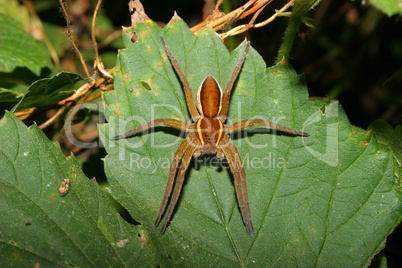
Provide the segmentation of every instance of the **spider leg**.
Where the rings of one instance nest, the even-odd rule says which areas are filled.
[[[158,215],[154,225],[154,227],[158,226],[159,223],[161,219],[163,213],[166,207],[167,202],[172,190],[174,180],[176,173],[178,163],[179,163],[187,149],[190,145],[188,140],[186,138],[181,144],[177,150],[175,154],[174,158],[171,164],[170,169],[169,177],[166,188],[162,203],[160,207]]]
[[[266,120],[260,119],[248,119],[233,124],[229,126],[226,126],[225,131],[227,133],[231,133],[239,131],[243,129],[257,124],[265,126],[282,131],[293,134],[307,137],[311,135],[310,134],[305,132],[303,132],[290,128],[286,127],[282,125],[271,122]]]
[[[189,110],[191,116],[194,122],[200,117],[200,115],[197,110],[194,103],[193,93],[188,81],[177,60],[167,45],[163,37],[161,35],[160,37],[162,42],[165,50],[172,64],[182,83],[186,99],[187,106]]]
[[[189,165],[192,157],[197,147],[196,146],[195,147],[193,142],[189,142],[189,144],[191,144],[184,153],[181,163],[181,164],[177,177],[177,179],[174,191],[164,221],[160,233],[161,236],[164,233],[168,223],[170,219],[174,208],[176,204],[181,191],[184,179],[185,172]],[[188,137],[195,141],[196,137],[195,133],[191,133]]]
[[[228,113],[230,101],[230,96],[233,85],[240,71],[246,57],[250,44],[250,42],[247,42],[244,51],[235,67],[231,76],[227,84],[223,94],[222,101],[222,107],[219,116],[222,122],[225,122]]]
[[[227,159],[231,171],[234,176],[234,181],[239,207],[241,211],[244,224],[250,237],[254,234],[254,228],[251,219],[251,214],[250,210],[247,190],[246,183],[246,174],[240,157],[237,149],[228,136],[224,135],[221,141],[220,146]]]
[[[155,120],[154,120],[125,133],[111,138],[111,140],[116,140],[133,136],[136,134],[152,127],[159,124],[163,124],[183,131],[190,131],[193,127],[190,125],[184,122],[174,119],[157,119]]]

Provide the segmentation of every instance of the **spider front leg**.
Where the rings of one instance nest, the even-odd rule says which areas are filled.
[[[227,117],[228,112],[230,103],[230,96],[233,85],[240,71],[245,59],[250,45],[250,40],[248,43],[247,41],[244,51],[235,67],[229,80],[225,88],[222,98],[222,105],[221,110],[219,116],[222,122],[225,122]]]
[[[192,125],[190,125],[184,122],[174,119],[158,119],[154,120],[125,133],[111,138],[111,140],[116,140],[133,136],[150,128],[156,126],[154,125],[162,124],[173,127],[173,128],[184,131],[191,131],[192,127]]]
[[[160,37],[166,53],[168,56],[173,66],[181,81],[183,85],[183,89],[185,94],[187,106],[193,121],[196,121],[200,116],[195,106],[194,101],[192,90],[186,77],[177,60],[167,45],[162,35]]]
[[[303,132],[290,128],[286,127],[282,125],[271,122],[266,120],[260,119],[248,119],[233,124],[225,127],[225,132],[227,133],[231,133],[239,131],[251,126],[258,124],[264,126],[265,126],[282,131],[293,134],[307,137],[311,135],[310,134],[305,132]]]
[[[242,217],[248,233],[250,237],[254,234],[254,228],[251,219],[251,214],[249,204],[246,182],[246,174],[240,157],[237,149],[226,134],[223,136],[219,146],[222,150],[229,164],[230,169],[234,177],[234,181],[236,193],[240,210],[241,210]]]

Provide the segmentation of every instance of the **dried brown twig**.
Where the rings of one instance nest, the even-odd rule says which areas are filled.
[[[77,53],[88,77],[89,81],[78,89],[73,95],[63,101],[59,102],[59,105],[63,105],[55,116],[54,116],[48,120],[40,126],[46,127],[57,118],[57,116],[69,106],[74,103],[75,105],[73,109],[66,119],[62,129],[59,134],[58,141],[64,136],[65,127],[70,125],[73,119],[79,110],[81,104],[86,101],[94,99],[94,96],[90,97],[93,92],[98,88],[102,88],[103,90],[112,88],[111,83],[113,81],[113,77],[104,67],[99,56],[97,43],[95,35],[95,29],[96,17],[101,4],[102,0],[98,0],[98,2],[94,12],[91,31],[93,47],[94,47],[95,57],[94,68],[99,75],[99,77],[95,76],[95,79],[89,78],[89,72],[85,62],[82,56],[75,43],[71,34],[71,30],[67,12],[63,2],[59,0],[65,14],[68,27],[68,32],[71,42]],[[97,97],[101,95],[99,94],[95,94]]]
[[[225,28],[232,23],[237,20],[243,19],[253,14],[254,14],[250,21],[246,24],[239,25],[234,28],[227,31],[219,34],[222,40],[230,36],[237,35],[246,31],[251,28],[257,28],[265,26],[271,22],[276,18],[283,12],[289,8],[294,5],[294,0],[291,0],[278,11],[273,15],[269,18],[259,23],[255,23],[256,20],[265,7],[273,1],[271,0],[250,0],[242,6],[238,8],[227,14],[222,13],[218,9],[222,1],[218,1],[214,11],[208,18],[199,24],[190,29],[195,33],[199,32],[206,27],[209,27],[216,31],[219,31]]]

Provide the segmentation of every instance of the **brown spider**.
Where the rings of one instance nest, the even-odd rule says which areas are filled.
[[[184,131],[189,132],[189,134],[176,151],[175,155],[170,167],[170,172],[163,200],[154,227],[158,226],[165,209],[173,187],[174,178],[175,178],[178,165],[181,160],[181,165],[178,172],[176,185],[171,200],[160,234],[163,234],[169,221],[183,185],[185,172],[188,167],[192,157],[198,157],[202,154],[211,154],[215,155],[220,159],[226,158],[229,164],[230,169],[234,176],[234,181],[237,197],[243,220],[250,237],[255,232],[252,223],[246,184],[246,174],[240,157],[236,147],[232,142],[228,134],[239,131],[248,127],[258,124],[297,135],[306,136],[310,134],[298,131],[284,126],[260,119],[247,119],[229,126],[223,124],[226,120],[229,107],[231,90],[244,62],[251,42],[247,42],[245,49],[234,69],[223,93],[216,79],[212,76],[207,76],[202,82],[197,94],[197,104],[198,112],[194,103],[192,90],[178,62],[166,44],[164,38],[161,36],[162,43],[167,54],[184,87],[187,106],[194,123],[190,124],[174,119],[157,119],[121,135],[113,137],[112,140],[115,140],[132,136],[156,125],[163,124]]]

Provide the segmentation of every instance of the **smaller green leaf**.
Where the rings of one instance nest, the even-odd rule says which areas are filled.
[[[31,85],[28,91],[16,106],[11,110],[14,112],[33,107],[41,107],[50,106],[55,104],[69,96],[74,93],[76,83],[84,79],[78,74],[72,73],[61,72],[50,78],[46,78],[38,80]]]
[[[18,0],[0,0],[0,13],[3,14],[7,15],[22,23],[23,27],[27,26],[30,22],[30,15],[28,9],[26,5],[20,4]]]
[[[0,104],[3,103],[17,103],[20,99],[24,95],[13,90],[2,88],[0,88]]]
[[[17,267],[21,266],[32,267],[133,267],[145,258],[150,258],[159,262],[158,256],[150,251],[153,246],[149,244],[147,236],[143,232],[142,226],[134,226],[124,221],[116,212],[98,186],[90,181],[83,173],[77,161],[74,156],[64,157],[58,144],[50,142],[41,130],[35,125],[28,128],[16,117],[8,111],[0,122],[0,197],[0,228],[0,267]],[[59,187],[65,179],[70,179],[69,191],[62,197]]]
[[[402,15],[402,6],[400,0],[371,0],[370,2],[377,8],[390,17],[390,16],[395,15],[397,14]]]
[[[0,72],[13,72],[18,67],[23,67],[27,68],[35,74],[40,75],[42,68],[52,66],[48,51],[45,45],[36,39],[24,30],[21,23],[13,18],[1,13],[0,16]]]
[[[384,121],[380,120],[376,120],[370,125],[369,129],[373,129],[374,134],[377,139],[381,149],[392,154],[394,162],[395,172],[394,171],[395,177],[395,185],[397,189],[402,190],[402,176],[401,178],[402,172],[402,126],[400,125],[393,129],[391,125]]]

